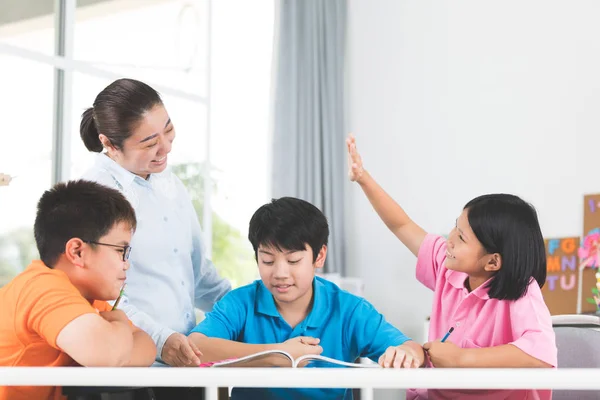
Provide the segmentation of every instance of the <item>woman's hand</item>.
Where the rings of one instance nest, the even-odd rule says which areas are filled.
[[[172,366],[179,367],[198,366],[201,362],[200,357],[202,354],[195,344],[184,335],[176,332],[170,335],[163,347],[161,357],[164,363]]]

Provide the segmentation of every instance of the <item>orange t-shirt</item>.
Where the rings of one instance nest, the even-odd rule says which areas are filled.
[[[56,345],[57,337],[63,328],[76,318],[84,314],[111,310],[111,306],[105,301],[95,301],[92,305],[83,297],[64,272],[48,268],[43,262],[38,260],[31,263],[25,270],[6,285],[0,289],[0,358],[0,366],[77,366],[76,362]],[[63,399],[61,387],[25,386],[0,386],[0,400],[41,399]]]

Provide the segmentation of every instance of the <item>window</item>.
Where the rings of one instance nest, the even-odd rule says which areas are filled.
[[[247,239],[249,221],[255,210],[269,200],[268,173],[270,154],[268,135],[268,122],[270,90],[274,5],[272,1],[257,1],[228,0],[213,2],[212,60],[211,77],[212,90],[211,107],[211,160],[216,189],[211,203],[219,217],[228,223],[230,232],[225,232],[219,237],[228,237],[231,242],[237,237],[231,251],[225,252],[228,258],[238,257],[239,261],[215,259],[215,266],[240,265],[238,273],[232,276],[236,284],[243,284],[252,279],[259,278],[254,256],[249,260],[241,250],[246,247],[252,253],[251,246]],[[215,248],[217,244],[213,242],[213,255]]]
[[[53,115],[52,110],[54,68],[0,50],[0,62],[2,66],[0,108],[5,111],[2,130],[3,144],[0,148],[0,172],[15,177],[7,187],[0,187],[0,286],[2,286],[28,265],[31,260],[39,257],[33,237],[33,226],[37,201],[43,192],[51,183]],[[54,2],[44,2],[37,11],[17,4],[3,5],[3,11],[0,15],[0,45],[7,45],[19,51],[51,55],[54,51]]]
[[[0,43],[21,48],[27,51],[31,51],[49,56],[55,54],[55,28],[54,13],[55,1],[43,1],[35,2],[35,6],[26,2],[14,1],[10,1],[2,3],[2,12],[0,12]]]
[[[50,186],[51,177],[52,125],[52,107],[53,87],[53,71],[52,67],[15,57],[0,54],[0,64],[3,72],[0,76],[0,84],[3,94],[0,98],[0,109],[10,111],[3,120],[2,135],[4,144],[0,147],[0,172],[15,177],[8,186],[0,187],[0,287],[29,264],[31,260],[39,257],[33,237],[33,224],[35,217],[37,201],[45,189]]]
[[[77,178],[89,167],[93,158],[79,139],[79,123],[82,112],[91,105],[97,93],[116,78],[125,76],[145,81],[160,92],[177,131],[177,136],[170,159],[170,165],[185,183],[192,197],[217,269],[237,287],[258,276],[251,248],[246,238],[249,219],[256,208],[268,200],[268,118],[271,55],[274,11],[272,1],[248,2],[241,0],[189,0],[155,0],[144,2],[129,0],[80,0],[74,14],[74,23],[56,28],[73,32],[73,60],[65,60],[74,77],[67,89],[70,118],[63,145],[69,178]],[[54,66],[63,64],[63,59],[46,57],[47,63],[32,62],[31,53],[21,52],[15,56],[13,49],[8,49],[10,55],[3,54],[2,42],[47,56],[54,53],[54,20],[51,11],[14,2],[11,22],[0,18],[0,63],[15,70],[0,76],[0,84],[18,97],[5,96],[3,101],[9,101],[14,117],[8,132],[17,132],[14,146],[0,150],[0,172],[18,176],[9,187],[0,188],[0,205],[12,224],[1,224],[0,236],[10,227],[31,229],[35,212],[35,203],[43,191],[51,186],[50,163],[61,161],[52,159],[52,136],[53,116]],[[25,265],[14,257],[30,260],[31,254],[23,255],[4,239],[0,239],[0,275],[4,264],[16,266],[12,273]],[[4,158],[2,151],[9,153],[13,158]],[[30,235],[28,248],[35,247]],[[22,91],[23,85],[36,91]],[[28,169],[18,168],[22,163]],[[23,198],[31,199],[27,205]]]

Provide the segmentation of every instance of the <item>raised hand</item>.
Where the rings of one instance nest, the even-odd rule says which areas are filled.
[[[362,178],[364,174],[364,170],[362,160],[356,149],[356,143],[355,138],[351,133],[346,140],[347,147],[348,151],[348,175],[351,181],[354,181],[360,183]]]

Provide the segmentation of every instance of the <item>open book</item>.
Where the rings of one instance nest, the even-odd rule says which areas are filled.
[[[234,359],[221,360],[214,362],[201,363],[200,367],[252,367],[261,366],[263,360],[265,366],[271,364],[274,358],[279,358],[279,364],[284,365],[288,365],[293,368],[302,367],[310,367],[337,368],[341,367],[352,368],[381,368],[377,363],[352,363],[338,360],[324,356],[318,355],[305,355],[295,359],[288,353],[282,350],[269,350]],[[268,363],[267,359],[272,359]]]

